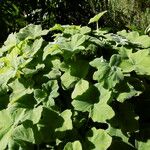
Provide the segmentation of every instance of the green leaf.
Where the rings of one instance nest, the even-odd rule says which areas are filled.
[[[86,92],[88,90],[89,86],[89,85],[88,81],[82,79],[79,81],[78,82],[75,86],[74,91],[73,91],[71,96],[72,98],[73,99],[74,99],[79,96]]]
[[[48,96],[53,97],[51,98],[55,98],[58,97],[59,93],[58,92],[59,86],[58,85],[58,81],[56,80],[52,80],[48,81],[48,82],[43,84],[42,87],[45,92],[47,92]]]
[[[125,37],[131,42],[134,44],[136,44],[142,47],[143,48],[149,48],[150,46],[150,37],[147,35],[141,35],[141,37],[137,31],[130,32],[128,33],[124,30],[116,33],[118,34]]]
[[[27,59],[28,58],[32,58],[40,49],[42,45],[43,41],[43,39],[42,38],[38,38],[40,39],[36,39],[31,45],[30,42],[28,46],[30,46],[24,49],[22,49],[23,56],[22,54],[22,56]],[[30,49],[31,50],[28,49],[29,47]]]
[[[16,111],[12,111],[8,109],[6,109],[1,111],[0,112],[0,118],[1,122],[0,123],[0,145],[2,150],[4,150],[11,141],[14,140],[14,141],[19,138],[19,140],[27,141],[33,143],[35,143],[36,139],[36,136],[39,137],[36,135],[35,137],[35,134],[32,127],[32,123],[29,128],[26,129],[22,126],[24,125],[19,125],[26,115],[25,113],[25,109],[20,109]]]
[[[109,89],[110,89],[116,86],[116,84],[120,82],[124,77],[122,72],[120,68],[116,66],[110,66],[113,65],[113,61],[114,62],[118,64],[118,63],[119,62],[112,60],[116,58],[118,59],[118,57],[116,57],[114,58],[114,54],[111,58],[111,61],[109,65],[103,58],[98,58],[94,59],[91,63],[90,61],[90,65],[97,68],[99,70],[95,72],[93,76],[93,79],[98,81],[104,88]]]
[[[24,121],[29,120],[30,120],[34,123],[32,124],[37,124],[40,120],[42,116],[43,108],[43,106],[39,106],[33,109],[27,110],[25,116],[24,117]]]
[[[91,32],[91,28],[87,27],[88,26],[83,26],[80,30],[81,34],[89,34]]]
[[[70,74],[77,77],[81,78],[85,78],[88,73],[89,66],[89,62],[85,60],[79,59],[73,62],[70,62]]]
[[[88,61],[82,59],[78,59],[75,61],[69,61],[68,63],[68,61],[64,63],[63,62],[61,66],[60,66],[62,71],[66,71],[65,72],[62,77],[63,78],[67,76],[68,76],[68,79],[67,79],[69,83],[69,76],[70,74],[70,79],[71,81],[74,77],[74,81],[75,80],[79,78],[85,78],[88,74],[89,69],[89,65]]]
[[[119,66],[121,67],[124,72],[130,72],[134,70],[138,75],[150,75],[150,60],[149,62],[150,57],[149,50],[145,49],[138,51],[134,53],[129,53],[127,57],[128,58],[123,58]]]
[[[37,102],[37,105],[41,103],[46,107],[48,107],[48,108],[52,106],[54,106],[55,102],[54,104],[54,100],[57,96],[58,98],[59,93],[58,92],[58,88],[59,88],[57,80],[51,80],[46,83],[42,84],[42,89],[35,89],[34,92],[34,97]]]
[[[83,112],[87,111],[89,112],[89,116],[91,117],[93,121],[98,122],[105,122],[110,119],[115,115],[113,110],[107,103],[111,96],[111,92],[101,87],[100,84],[96,84],[95,86],[89,86],[89,85],[87,81],[82,82],[78,81],[80,82],[76,84],[78,85],[76,86],[74,91],[75,95],[71,94],[74,96],[74,101],[73,99],[72,105],[74,106],[75,110],[83,111]],[[100,95],[99,97],[99,93],[100,91]],[[92,96],[93,94],[94,96],[94,97]]]
[[[95,104],[94,103],[94,108],[91,110],[90,115],[90,116],[94,122],[103,122],[103,123],[110,119],[114,116],[115,116],[115,114],[113,110],[107,103],[103,103],[100,101],[99,103]]]
[[[43,56],[43,60],[45,60],[46,59],[48,55],[52,55],[54,52],[59,51],[59,45],[54,43],[50,43],[44,48],[43,52],[44,50]]]
[[[27,81],[23,79],[16,79],[15,81],[10,84],[9,83],[9,87],[11,87],[13,91],[11,95],[10,96],[10,104],[12,104],[16,102],[24,96],[28,94],[31,94],[33,91],[32,87],[33,83],[34,82],[30,82],[30,83]]]
[[[87,134],[87,140],[85,144],[85,148],[88,150],[107,150],[111,144],[112,140],[112,137],[108,134],[107,133],[105,130],[99,129],[97,130],[96,128],[92,128]]]
[[[32,143],[36,143],[36,140],[34,136],[34,132],[32,128],[29,126],[25,127],[24,125],[19,125],[19,126],[15,128],[13,132],[12,139],[16,141],[17,142],[24,141]]]
[[[79,33],[80,27],[81,29],[80,25],[63,25],[63,26],[65,30],[62,32],[66,35],[74,35],[78,33]]]
[[[150,146],[150,140],[146,140],[148,141],[143,142],[145,141],[140,141],[136,142],[138,143],[137,149],[138,147],[138,150],[148,150]]]
[[[35,39],[41,36],[45,35],[50,31],[46,30],[42,30],[41,26],[39,25],[35,25],[31,24],[29,25],[24,28],[20,29],[19,33],[17,33],[17,38],[21,41],[26,39],[27,38],[31,39]]]
[[[121,130],[121,129],[114,128],[110,126],[107,130],[107,133],[112,136],[112,142],[110,148],[110,150],[115,150],[113,149],[118,150],[120,150],[120,148],[123,150],[128,150],[126,149],[135,150],[134,146],[130,143],[129,142],[130,135],[129,137],[128,135],[123,133]]]
[[[121,57],[119,55],[115,54],[113,55],[112,56],[110,59],[109,65],[112,67],[113,66],[118,66],[119,65],[121,61]]]
[[[6,41],[5,41],[3,46],[2,47],[1,52],[2,50],[2,54],[7,51],[8,51],[12,48],[16,46],[18,43],[19,42],[17,38],[16,33],[11,33],[8,37]]]
[[[79,51],[85,49],[85,46],[84,48],[83,44],[85,41],[86,40],[85,36],[86,35],[76,34],[71,37],[71,41],[62,43],[60,46],[61,49],[64,50],[72,52]]]
[[[76,110],[84,112],[89,111],[87,112],[91,112],[91,110],[93,107],[93,105],[99,101],[99,92],[96,86],[93,85],[89,86],[87,81],[86,81],[82,82],[83,83],[85,82],[86,87],[87,88],[88,88],[85,92],[85,89],[82,90],[82,93],[81,93],[79,88],[75,90],[80,92],[76,95],[75,94],[76,98],[72,101],[72,104],[75,109]],[[89,88],[87,87],[88,85],[89,87]],[[80,85],[83,86],[82,84]]]
[[[129,60],[133,63],[134,69],[135,70],[137,74],[142,75],[150,75],[150,57],[149,50],[142,50],[135,53],[132,53],[129,58]]]
[[[17,72],[17,62],[16,58],[17,60],[16,56],[8,55],[9,56],[0,58],[0,67],[1,65],[0,70],[0,86],[3,87],[7,85],[7,83],[10,79],[15,77]]]
[[[60,31],[64,31],[64,30],[63,26],[59,24],[56,24],[48,30],[53,31],[57,30]]]
[[[38,65],[34,68],[24,68],[22,69],[22,73],[24,73],[24,76],[27,78],[31,77],[36,74],[40,71],[44,69],[45,65],[43,64],[36,64]],[[28,65],[29,65],[29,64],[28,63]]]
[[[57,79],[61,77],[61,73],[57,68],[56,70],[55,68],[51,70],[51,71],[47,74],[43,76],[50,78],[49,79],[53,80]]]
[[[97,87],[100,92],[100,98],[99,96],[100,101],[98,103],[94,104],[93,108],[90,113],[90,116],[94,122],[105,122],[110,119],[114,116],[115,116],[115,114],[112,108],[107,104],[111,97],[111,92],[108,90],[107,90],[100,86],[100,84],[96,84],[95,86]]]
[[[62,131],[60,132],[68,130],[72,130],[73,127],[71,118],[72,116],[72,112],[70,110],[66,110],[64,111],[60,114],[61,116],[64,120],[64,121],[61,127],[56,129],[56,131]]]
[[[29,64],[33,59],[37,53],[38,52],[41,50],[42,42],[43,44],[43,40],[41,37],[40,39],[36,39],[31,45],[31,43],[24,48],[24,50],[22,47],[22,51],[21,54],[22,52],[22,57],[20,57],[20,62],[19,67],[21,68],[25,68],[25,66]]]
[[[38,103],[39,103],[45,100],[47,96],[47,93],[44,91],[40,89],[35,89],[34,92],[34,97]]]
[[[130,60],[128,59],[123,59],[119,65],[120,68],[122,69],[123,73],[129,73],[133,71],[134,70],[134,66]]]
[[[104,12],[101,12],[93,17],[94,18],[91,18],[88,24],[95,22],[98,22],[99,20],[107,11],[102,11]]]
[[[64,73],[61,77],[61,83],[63,88],[65,89],[69,89],[73,87],[74,87],[75,83],[78,81],[78,77],[72,76],[70,73],[70,71],[68,71]]]
[[[122,103],[127,99],[129,99],[133,97],[134,96],[139,96],[144,90],[144,86],[141,82],[141,81],[135,78],[130,77],[128,78],[126,77],[121,83],[116,86],[114,92],[116,93],[117,99],[118,101]]]
[[[44,107],[43,110],[42,114],[42,118],[38,124],[39,124],[39,132],[41,133],[42,137],[42,141],[45,142],[53,142],[55,141],[57,137],[56,136],[56,130],[57,128],[61,128],[64,122],[64,120],[59,113],[55,111],[50,108],[48,108]]]
[[[68,142],[65,146],[63,150],[82,150],[82,146],[80,142],[79,141],[76,141],[72,142]]]
[[[81,49],[81,50],[85,48],[82,46],[81,46],[85,41],[86,39],[84,35],[76,34],[72,36],[71,43],[70,42],[72,51],[74,51],[80,49]]]

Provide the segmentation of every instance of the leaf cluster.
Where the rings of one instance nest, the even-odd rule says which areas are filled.
[[[44,149],[85,150],[115,150],[119,149],[132,150],[147,150],[150,144],[149,113],[149,109],[150,103],[149,99],[150,87],[150,38],[146,35],[140,36],[137,31],[128,33],[124,30],[114,34],[105,29],[93,30],[86,26],[64,25],[57,24],[48,30],[42,30],[41,26],[30,24],[16,33],[10,34],[4,44],[0,49],[0,149],[3,150],[7,149],[12,150]],[[52,41],[45,40],[44,38],[49,32],[53,33]]]

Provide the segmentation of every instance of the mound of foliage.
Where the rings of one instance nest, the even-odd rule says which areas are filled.
[[[106,30],[102,29],[93,30],[87,26],[61,25],[57,24],[48,30],[42,30],[41,26],[31,24],[21,30],[17,33],[10,34],[4,44],[0,49],[0,150],[28,150],[33,149],[44,150],[48,149],[63,150],[93,150],[118,150],[122,149],[127,150],[148,150],[150,145],[150,115],[149,117],[150,97],[150,38],[146,35],[141,36],[136,32],[127,33],[124,29],[116,34],[110,33]],[[50,32],[54,34],[51,41],[44,37]]]

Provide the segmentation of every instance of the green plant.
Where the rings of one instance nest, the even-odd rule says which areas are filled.
[[[118,150],[122,149],[131,150],[147,150],[150,144],[149,135],[149,107],[150,103],[149,98],[150,88],[150,38],[146,35],[140,36],[137,31],[128,33],[124,30],[116,34],[110,33],[102,28],[96,31],[86,26],[64,25],[56,25],[48,30],[42,30],[41,26],[31,24],[21,30],[17,33],[10,34],[4,44],[0,49],[0,143],[0,149],[3,150],[7,149],[12,150],[44,149],[85,150],[90,150],[94,149],[101,150]],[[53,41],[46,41],[45,36],[49,32],[54,32]]]
[[[98,32],[99,28],[98,22],[99,20],[107,11],[102,11],[104,12],[101,12],[96,15],[92,18],[90,19],[89,24],[96,22],[96,28]]]
[[[146,27],[148,28],[145,29],[145,34],[149,34],[150,32],[150,25]]]

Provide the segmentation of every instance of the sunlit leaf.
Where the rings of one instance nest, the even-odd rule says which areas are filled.
[[[105,11],[101,12],[93,17],[93,18],[90,19],[89,24],[94,22],[98,22],[98,20],[108,11]]]

